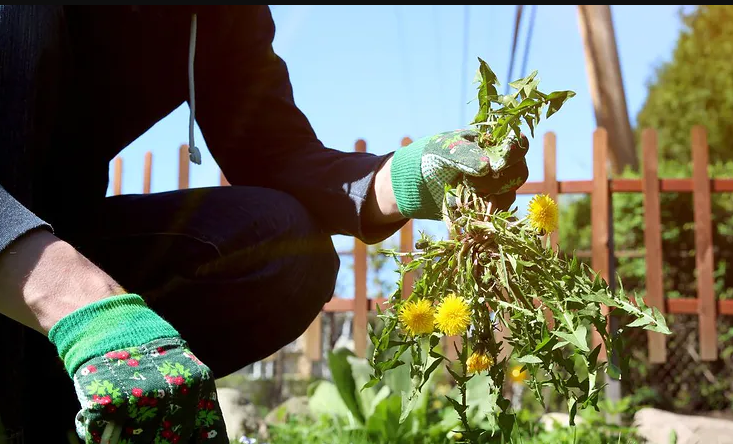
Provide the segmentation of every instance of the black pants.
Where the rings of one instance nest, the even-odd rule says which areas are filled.
[[[130,291],[141,294],[156,312],[172,323],[200,358],[211,367],[216,377],[222,377],[271,354],[301,335],[332,295],[339,263],[329,236],[322,234],[309,215],[295,199],[277,191],[247,187],[216,187],[151,194],[109,197],[93,217],[95,231],[74,234],[72,242],[83,253]],[[58,425],[56,432],[71,428],[78,405],[71,382],[58,361],[56,351],[45,337],[27,328],[23,381],[13,381],[12,387],[23,383],[23,398],[27,403],[24,415],[26,442],[43,442],[28,435],[53,431],[52,427],[32,428],[41,417]],[[54,394],[52,414],[36,401],[48,395],[50,388]]]
[[[152,103],[150,91],[141,90],[140,110],[110,106],[105,96],[73,98],[74,82],[62,60],[64,16],[59,7],[34,7],[33,13],[18,13],[14,6],[0,11],[0,101],[0,143],[0,158],[0,183],[23,204],[52,223],[58,236],[68,241],[130,291],[143,295],[152,307],[178,329],[198,356],[211,367],[216,377],[222,377],[272,353],[298,337],[332,296],[339,262],[330,238],[297,200],[282,192],[252,187],[218,187],[105,198],[96,184],[108,173],[106,163],[98,170],[74,172],[73,127],[82,116],[73,116],[74,110],[84,109],[90,119],[96,110],[103,110],[103,121],[118,122],[101,136],[97,130],[93,141],[77,139],[78,144],[93,143],[122,148],[181,103],[161,93],[159,103]],[[0,315],[0,376],[6,388],[0,391],[0,417],[8,428],[23,431],[26,443],[46,442],[63,443],[79,407],[71,382],[47,338]],[[19,60],[11,45],[24,44],[26,56],[37,60]],[[18,146],[17,137],[30,137],[21,150],[6,147]],[[60,201],[59,186],[75,195]],[[46,76],[41,88],[31,80]],[[75,108],[65,109],[63,105],[73,103]]]

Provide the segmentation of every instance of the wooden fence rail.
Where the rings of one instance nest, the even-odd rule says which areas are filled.
[[[673,314],[697,314],[699,321],[699,352],[702,360],[711,361],[718,359],[716,321],[718,316],[733,316],[733,300],[718,300],[714,292],[714,266],[711,212],[711,193],[733,193],[733,179],[710,179],[708,173],[708,150],[706,131],[699,125],[691,130],[691,145],[694,177],[687,179],[665,179],[658,176],[658,159],[656,130],[644,130],[642,140],[643,168],[642,179],[609,179],[608,135],[605,129],[597,128],[593,135],[593,176],[592,180],[558,181],[556,175],[556,136],[551,131],[544,136],[544,181],[526,183],[518,190],[518,194],[531,195],[544,192],[557,201],[559,194],[591,194],[591,265],[606,281],[615,274],[613,268],[615,255],[613,243],[612,199],[613,193],[643,193],[645,212],[645,252],[641,255],[646,261],[646,302],[664,313]],[[697,297],[668,299],[663,295],[662,247],[660,193],[693,193],[697,282]],[[355,354],[364,357],[367,346],[367,330],[368,312],[385,302],[384,298],[368,299],[367,294],[367,247],[361,241],[355,239],[353,250],[341,253],[354,255],[354,299],[335,297],[323,307],[324,312],[354,312],[353,331]],[[311,360],[318,360],[321,356],[321,320],[320,315],[305,334],[305,356]],[[667,360],[665,336],[649,331],[648,354],[650,362],[661,363]],[[181,145],[179,160],[178,190],[189,188],[189,163],[187,145]],[[412,220],[399,231],[401,251],[412,251],[414,242]],[[122,194],[122,158],[114,159],[113,194]],[[143,193],[150,193],[152,162],[152,155],[149,151],[145,156],[143,176]],[[354,151],[366,152],[366,141],[357,140]],[[410,291],[412,280],[408,275],[404,288],[406,293]],[[557,247],[558,233],[551,235],[552,247]],[[230,185],[221,173],[220,184],[224,186]],[[405,146],[412,141],[405,137],[400,145]]]

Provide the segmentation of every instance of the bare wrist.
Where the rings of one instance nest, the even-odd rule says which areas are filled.
[[[392,157],[389,157],[382,165],[375,175],[371,191],[368,198],[367,207],[368,222],[372,225],[385,225],[397,222],[406,219],[400,214],[392,186],[391,171]]]
[[[27,234],[12,244],[0,256],[0,292],[3,296],[0,301],[0,312],[17,321],[44,334],[63,317],[84,306],[101,299],[118,294],[124,293],[124,289],[105,273],[70,245],[45,230]]]

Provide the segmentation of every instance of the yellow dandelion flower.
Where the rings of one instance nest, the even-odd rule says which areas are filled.
[[[464,299],[454,294],[450,294],[444,298],[437,309],[436,318],[436,326],[445,334],[451,336],[463,334],[467,329],[471,321],[470,314],[470,310],[468,305]]]
[[[431,302],[425,299],[422,299],[415,302],[407,302],[403,307],[400,313],[400,320],[410,334],[414,335],[427,334],[432,333],[434,328],[434,310]]]
[[[493,357],[484,353],[474,352],[466,361],[468,373],[477,373],[489,369],[494,363]]]
[[[556,230],[558,226],[558,207],[555,201],[544,193],[533,197],[529,204],[529,219],[531,224],[534,228],[546,233],[550,233]]]
[[[526,372],[522,372],[522,366],[514,366],[510,372],[510,379],[514,382],[521,382],[525,380],[526,378]]]

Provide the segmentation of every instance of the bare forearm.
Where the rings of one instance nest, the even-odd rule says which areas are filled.
[[[406,219],[399,212],[392,185],[391,170],[392,158],[389,158],[381,167],[376,174],[373,183],[372,189],[367,200],[366,207],[366,222],[371,226],[377,226],[391,224]]]
[[[45,230],[38,230],[21,237],[0,254],[0,313],[44,334],[64,316],[92,302],[125,292],[116,282],[67,243]]]

